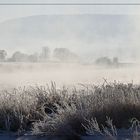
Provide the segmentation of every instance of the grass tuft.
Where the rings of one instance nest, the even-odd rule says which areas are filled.
[[[21,132],[26,131],[32,131],[33,134],[38,135],[72,135],[76,136],[93,134],[95,130],[99,132],[103,135],[108,135],[113,138],[115,138],[117,134],[117,129],[121,129],[123,128],[127,129],[131,128],[132,124],[131,120],[134,118],[139,121],[140,119],[140,85],[117,83],[110,83],[112,84],[106,83],[100,86],[90,85],[80,85],[80,87],[76,87],[68,88],[64,87],[60,89],[57,88],[55,83],[52,83],[51,86],[42,86],[30,87],[14,89],[11,91],[1,91],[0,98],[0,129],[10,131],[17,131]],[[137,123],[133,123],[137,129],[134,134],[135,136],[139,134],[138,133]]]

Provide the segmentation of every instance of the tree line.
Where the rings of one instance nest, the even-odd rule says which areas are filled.
[[[11,57],[8,57],[7,55],[7,51],[5,50],[0,50],[0,61],[3,62],[43,62],[52,61],[50,60],[55,61],[78,61],[78,56],[74,53],[69,50],[70,49],[64,48],[56,48],[52,51],[54,52],[52,54],[50,49],[49,48],[49,47],[42,47],[42,49],[41,53],[37,53],[27,54],[20,51],[17,51],[13,53]]]

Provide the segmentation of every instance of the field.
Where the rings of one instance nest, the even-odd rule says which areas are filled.
[[[139,74],[140,69],[140,65],[137,65],[132,67],[126,66],[128,67],[112,68],[98,67],[94,65],[73,64],[69,63],[70,64],[60,63],[1,63],[0,66],[0,87],[3,88],[10,88],[10,87],[14,88],[18,86],[37,85],[35,84],[41,85],[45,85],[51,82],[51,81],[55,81],[57,84],[57,86],[70,85],[76,85],[80,83],[85,84],[103,84],[105,78],[109,82],[114,82],[114,80],[124,83],[130,83],[134,82],[136,84],[140,84],[140,80],[138,76]]]
[[[0,102],[0,129],[9,132],[9,131],[18,133],[20,135],[27,133],[34,135],[45,136],[49,137],[52,136],[65,136],[65,139],[79,139],[83,136],[96,136],[100,137],[104,137],[108,139],[119,139],[120,135],[124,138],[136,140],[140,139],[139,135],[140,131],[140,80],[138,76],[140,67],[139,66],[131,67],[112,68],[106,67],[99,67],[92,65],[48,63],[35,64],[27,63],[29,64],[21,63],[1,63],[0,68],[0,83],[1,87]]]

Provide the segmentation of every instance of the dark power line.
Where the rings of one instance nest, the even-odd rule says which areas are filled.
[[[73,5],[71,6],[78,5],[76,6],[80,5],[78,6],[82,5],[85,6],[83,5],[87,6],[85,5],[90,6],[94,5],[93,6],[95,5],[100,6],[105,5],[110,6],[108,5],[112,6],[110,5],[115,6],[116,5],[117,6],[121,5],[119,6],[123,5],[121,6],[125,5],[123,6],[127,5],[125,6],[129,5],[127,6],[131,5],[129,6],[133,5],[132,6],[140,5],[140,3],[0,3],[0,5],[43,5],[41,6],[46,5],[51,5],[49,6],[53,5],[51,6],[55,5],[58,6]]]

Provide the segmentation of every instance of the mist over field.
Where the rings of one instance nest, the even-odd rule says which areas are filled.
[[[5,64],[1,64],[0,67],[0,85],[1,89],[14,88],[20,86],[29,86],[44,85],[49,84],[52,82],[56,82],[56,83],[58,87],[62,87],[63,85],[68,86],[78,86],[78,84],[94,84],[99,85],[103,84],[105,79],[109,82],[108,83],[116,81],[117,82],[131,83],[140,84],[140,80],[138,76],[139,74],[140,69],[140,65],[134,66],[129,66],[117,68],[111,67],[103,67],[95,65],[84,65],[75,63],[70,64],[64,63],[35,63],[7,63]]]
[[[36,15],[6,19],[0,22],[0,129],[9,132],[14,132],[23,135],[23,140],[27,136],[29,140],[29,135],[33,136],[48,136],[64,136],[70,140],[75,138],[81,140],[81,136],[92,136],[96,135],[113,139],[118,140],[120,135],[124,138],[132,138],[132,140],[139,140],[140,132],[140,80],[139,76],[140,66],[140,44],[139,40],[140,32],[140,15],[120,14],[84,14],[52,14]]]

